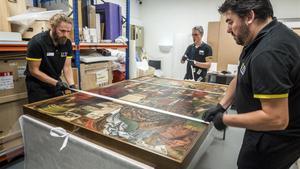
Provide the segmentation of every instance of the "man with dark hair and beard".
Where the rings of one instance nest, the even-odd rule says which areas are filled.
[[[32,38],[28,44],[27,57],[26,56],[27,63],[26,72],[25,70],[26,78],[26,84],[29,104],[30,103],[62,95],[66,89],[75,87],[74,83],[72,70],[71,63],[72,56],[73,54],[71,41],[68,39],[72,28],[72,19],[61,13],[53,16],[50,20],[50,25],[51,29],[48,31],[39,33]],[[62,71],[67,82],[68,83],[62,82],[60,78]]]
[[[246,128],[242,146],[239,155],[237,164],[239,169],[287,169],[300,157],[300,67],[300,37],[287,27],[276,20],[273,16],[273,9],[269,0],[226,0],[219,9],[219,12],[225,16],[228,25],[227,32],[232,34],[237,44],[244,46],[243,50],[241,54],[237,77],[231,82],[225,95],[216,107],[210,109],[204,113],[203,119],[212,122],[217,129],[222,130],[229,126]],[[235,104],[238,114],[223,114],[232,103],[235,99]]]

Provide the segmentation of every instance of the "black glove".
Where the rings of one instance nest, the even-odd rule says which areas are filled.
[[[57,85],[55,86],[57,90],[64,91],[69,89],[69,88],[68,84],[64,82],[59,81],[55,84]]]
[[[74,84],[72,85],[71,86],[70,84],[69,89],[76,89],[76,86]],[[72,92],[70,93],[75,93],[77,91],[71,90],[70,91]]]
[[[195,61],[193,60],[189,60],[187,61],[191,64],[189,65],[195,66]]]
[[[217,106],[214,107],[208,110],[203,114],[202,119],[209,122],[213,121],[216,115],[219,113],[223,114],[226,110],[226,109],[222,107],[222,105],[218,103]]]
[[[224,114],[220,112],[214,117],[213,122],[214,125],[217,130],[223,130],[227,127],[224,123],[223,120],[223,116]]]
[[[184,55],[181,60],[181,62],[185,62],[187,59],[186,55]]]

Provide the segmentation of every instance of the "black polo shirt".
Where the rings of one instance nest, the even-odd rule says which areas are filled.
[[[72,58],[72,44],[70,40],[68,39],[65,45],[59,45],[55,46],[50,36],[50,31],[46,31],[38,34],[34,36],[28,44],[27,57],[26,59],[29,61],[41,61],[41,64],[39,69],[46,74],[51,77],[58,80],[61,75],[62,70],[64,66],[66,58]],[[27,79],[32,79],[36,81],[38,80],[29,74],[31,73],[28,70],[28,65],[25,72]]]
[[[286,130],[269,132],[267,133],[295,136],[300,136],[300,37],[287,27],[275,19],[261,30],[253,42],[244,48],[240,58],[240,62],[238,70],[236,93],[236,107],[238,113],[245,113],[263,109],[262,108],[260,99],[285,98],[288,98],[289,102],[289,124]]]
[[[212,56],[212,48],[207,44],[203,42],[202,43],[197,49],[195,45],[196,44],[193,44],[189,45],[185,52],[185,54],[189,60],[195,60],[199,62],[206,62],[206,57],[211,56]],[[191,62],[187,62],[186,74],[184,79],[193,79],[192,70],[194,74],[195,81],[204,81],[204,79],[207,73],[207,69],[200,68],[196,66],[194,66],[193,67]],[[191,65],[193,68],[193,71],[191,67]],[[203,80],[200,80],[201,79]]]

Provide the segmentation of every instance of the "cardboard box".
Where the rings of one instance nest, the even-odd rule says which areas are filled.
[[[135,40],[136,44],[136,48],[137,47],[143,48],[144,46],[144,27],[135,25],[131,25],[130,27],[131,33],[131,40]]]
[[[87,90],[92,89],[98,87],[104,86],[112,83],[112,64],[109,60],[108,62],[101,62],[97,63],[85,64],[82,63],[80,66],[81,70],[80,69],[81,81],[81,86],[82,90]]]
[[[76,68],[72,68],[73,74],[74,84],[75,82],[76,87],[78,87],[78,69]],[[66,82],[63,72],[61,76],[62,77],[60,77],[63,82]]]
[[[46,8],[34,7],[28,7],[27,12],[43,12],[48,10]]]
[[[218,55],[218,63],[217,68],[218,66],[218,71],[227,70],[227,65],[230,64],[238,64],[239,57],[241,53],[243,48],[239,45],[237,45],[231,34],[227,33],[227,24],[225,21],[225,17],[223,16],[221,17],[220,28],[219,36]]]
[[[87,6],[88,12],[88,27],[91,28],[96,28],[96,10],[94,5],[89,5]]]
[[[26,61],[25,59],[23,60],[0,60],[0,103],[17,100],[21,98],[26,98],[26,90],[25,77],[24,72],[26,68]]]
[[[0,153],[4,155],[0,157],[4,157],[0,159],[2,163],[0,164],[5,164],[4,160],[5,161],[9,162],[16,157],[20,156],[20,155],[24,154],[23,151],[22,144],[23,146],[23,141],[22,136],[19,136],[19,137],[12,140],[8,142],[1,144],[0,149]]]
[[[0,3],[0,31],[9,32],[11,31],[11,26],[8,20],[7,21],[7,17],[9,17],[8,3],[6,0],[1,0]]]
[[[137,70],[137,77],[149,76],[153,76],[155,73],[155,68],[154,68],[150,66],[149,65],[149,69],[145,71],[140,69]]]
[[[39,1],[39,3],[42,7],[47,9],[48,11],[53,10],[62,10],[68,14],[72,14],[71,13],[73,10],[73,0],[59,0],[61,1],[53,0],[49,0],[45,1]],[[78,22],[79,32],[80,38],[82,35],[82,29],[83,25],[82,18],[82,11],[84,10],[84,6],[82,5],[83,1],[81,0],[77,0],[78,2]],[[72,18],[73,18],[73,15],[69,16]]]
[[[24,0],[6,0],[4,1],[8,1],[8,8],[10,16],[13,16],[23,14],[26,12],[26,1]]]
[[[300,36],[300,28],[295,28],[293,29],[294,31],[295,32]]]
[[[213,55],[209,61],[213,62],[217,62],[218,58],[219,39],[220,26],[220,22],[208,22],[208,26],[207,39],[207,43],[211,46],[213,53]]]
[[[35,35],[41,32],[43,32],[49,30],[50,27],[49,22],[50,21],[42,20],[38,20],[36,21],[22,34],[22,38],[25,39],[30,39]]]
[[[17,32],[1,32],[0,30],[0,41],[22,41],[22,38],[21,33]]]
[[[23,114],[22,106],[25,104],[27,104],[27,99],[20,99],[22,100],[12,101],[14,102],[1,103],[0,106],[0,141],[5,142],[10,141],[8,140],[13,139],[17,136],[20,131],[20,126],[18,121],[19,117]]]

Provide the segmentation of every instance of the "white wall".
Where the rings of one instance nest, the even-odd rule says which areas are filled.
[[[143,3],[140,7],[140,17],[143,22],[145,33],[145,49],[150,58],[163,60],[162,67],[163,75],[169,77],[180,79],[182,79],[186,70],[186,66],[179,63],[180,59],[188,45],[192,43],[191,32],[192,27],[196,25],[203,25],[205,32],[203,39],[205,42],[207,38],[207,23],[210,21],[219,21],[220,16],[216,9],[222,4],[223,0],[143,0]],[[271,0],[272,4],[273,4],[275,16],[279,18],[289,18],[300,17],[300,0]],[[159,51],[158,44],[163,42],[164,43],[172,43],[174,48],[168,53],[163,53]]]
[[[131,20],[130,23],[134,25],[137,25],[142,26],[143,24],[142,19],[141,21],[140,9],[141,5],[139,4],[138,0],[130,0],[130,12],[131,18],[130,16]]]
[[[300,0],[271,0],[271,2],[273,6],[274,11],[274,15],[278,18],[300,18]]]
[[[188,45],[192,43],[191,31],[193,26],[202,25],[205,31],[203,39],[205,42],[207,38],[207,25],[209,21],[218,21],[220,17],[217,11],[217,8],[221,1],[217,0],[212,1],[202,0],[144,0],[141,6],[141,18],[144,24],[145,34],[145,49],[150,58],[163,60],[162,67],[163,75],[169,77],[180,79],[183,79],[184,73],[185,75],[186,65],[179,64],[180,59]],[[173,47],[169,53],[163,53],[159,51],[158,43],[169,43],[173,44]]]
[[[285,18],[300,18],[300,0],[284,0],[286,1],[278,0],[271,0],[274,10],[274,15],[279,19]],[[300,24],[299,19],[297,20],[299,21],[281,21],[289,27],[291,28],[296,27],[300,27]]]

